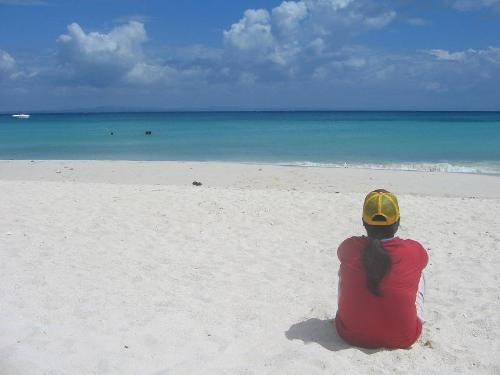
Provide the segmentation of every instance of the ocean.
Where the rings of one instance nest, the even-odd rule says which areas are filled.
[[[0,116],[0,159],[27,159],[148,160],[197,161],[223,161],[312,166],[414,170],[473,173],[500,174],[500,112],[160,112],[156,113],[112,113],[32,114],[30,119],[17,119],[5,114]]]

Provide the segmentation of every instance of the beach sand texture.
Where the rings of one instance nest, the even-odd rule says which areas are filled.
[[[215,163],[167,163],[59,161],[42,162],[4,161],[0,163],[0,375],[8,374],[335,374],[439,374],[462,373],[500,374],[500,178],[489,176],[319,168],[280,167]],[[338,337],[330,321],[336,314],[338,261],[335,249],[345,237],[362,234],[361,207],[365,192],[381,186],[393,190],[400,199],[402,221],[399,236],[417,239],[429,250],[430,262],[427,268],[426,321],[421,339],[409,350],[369,350],[348,346]],[[190,185],[195,179],[204,183],[200,188]]]

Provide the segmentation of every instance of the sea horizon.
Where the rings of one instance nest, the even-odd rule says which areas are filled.
[[[193,109],[189,108],[167,109],[134,109],[130,110],[120,109],[105,109],[101,110],[93,108],[89,109],[48,110],[4,110],[0,111],[0,116],[9,116],[15,114],[24,113],[32,115],[38,115],[77,114],[119,114],[158,113],[249,113],[257,112],[270,113],[276,112],[280,113],[313,112],[332,113],[359,112],[364,113],[368,112],[379,113],[500,113],[500,109],[493,109],[489,110],[467,109],[322,109],[300,108],[295,109],[279,108],[274,109],[258,108],[254,109],[238,108],[217,108],[213,109],[207,108]]]

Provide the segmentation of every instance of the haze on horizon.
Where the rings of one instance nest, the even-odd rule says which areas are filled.
[[[417,110],[500,110],[500,0],[440,0],[428,1],[406,0],[303,0],[295,1],[255,0],[214,1],[190,0],[179,2],[116,0],[67,1],[57,0],[0,0],[0,111],[65,111],[73,109],[167,110],[184,109],[244,109]]]

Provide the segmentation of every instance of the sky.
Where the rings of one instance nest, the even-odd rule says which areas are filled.
[[[500,110],[500,0],[299,0],[295,1],[253,0],[0,0],[0,112],[36,111],[125,110],[444,110]]]

